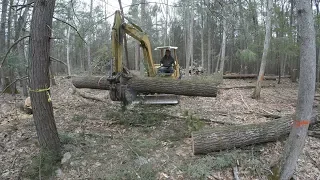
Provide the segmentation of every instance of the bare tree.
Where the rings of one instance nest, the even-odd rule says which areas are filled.
[[[260,97],[261,88],[261,84],[263,80],[266,66],[267,60],[267,55],[269,50],[271,35],[271,20],[273,4],[272,5],[272,0],[268,0],[267,3],[267,8],[266,27],[266,31],[265,36],[263,53],[260,66],[259,75],[257,81],[256,87],[253,93],[252,98],[257,99],[261,98]]]
[[[2,10],[1,16],[0,33],[0,56],[4,54],[6,49],[5,34],[6,24],[7,10],[8,4],[8,0],[3,0],[2,2],[2,6],[1,10]],[[6,85],[5,80],[5,68],[2,67],[0,70],[0,85],[2,85],[4,89]]]
[[[225,61],[226,44],[226,29],[227,31],[226,24],[226,19],[224,16],[223,23],[223,30],[222,37],[223,35],[221,46],[221,59],[219,71],[223,74]]]
[[[299,27],[300,57],[300,75],[299,86],[298,99],[296,109],[296,116],[288,139],[286,145],[285,150],[283,154],[283,158],[280,164],[280,179],[284,180],[288,180],[292,177],[297,164],[297,161],[301,152],[302,152],[305,142],[312,112],[315,89],[316,61],[316,54],[315,33],[312,7],[309,0],[302,0],[297,2],[297,13],[298,11],[297,22]]]
[[[48,151],[52,152],[58,158],[60,155],[60,143],[54,118],[53,109],[51,100],[50,95],[50,80],[49,76],[50,54],[50,41],[52,25],[52,20],[55,4],[55,0],[45,1],[47,0],[36,0],[34,3],[34,7],[32,17],[30,32],[30,56],[31,60],[30,81],[30,89],[31,103],[33,107],[33,115],[37,132],[39,143],[42,149]]]

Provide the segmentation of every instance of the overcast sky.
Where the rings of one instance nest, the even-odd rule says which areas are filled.
[[[104,4],[106,1],[107,5],[106,10],[107,10],[107,14],[109,15],[113,14],[116,10],[120,10],[119,4],[118,0],[93,0],[94,4],[94,6],[103,6],[104,8]],[[132,4],[132,0],[121,0],[122,6],[124,7],[124,11],[125,13],[129,10],[129,6]],[[153,6],[156,3],[154,2],[161,3],[162,3],[161,8],[165,8],[164,2],[165,4],[166,2],[166,0],[146,0],[146,2],[151,2]],[[169,0],[168,3],[170,5],[178,1],[176,0]],[[88,4],[88,9],[91,0],[81,0],[84,2]],[[108,20],[111,24],[113,20],[113,19],[111,16]]]

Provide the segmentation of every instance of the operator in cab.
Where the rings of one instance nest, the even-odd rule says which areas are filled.
[[[168,48],[165,53],[165,56],[161,59],[160,64],[159,72],[162,73],[173,73],[174,71],[173,67],[175,64],[174,58],[171,56],[171,52]]]

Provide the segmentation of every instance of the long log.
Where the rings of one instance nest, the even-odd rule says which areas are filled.
[[[77,88],[86,88],[95,89],[110,90],[110,85],[109,81],[108,81],[106,76],[74,76],[76,77],[72,77],[72,84]]]
[[[218,89],[217,87],[219,83],[214,80],[203,79],[203,80],[198,79],[196,80],[191,79],[179,80],[168,78],[152,77],[142,77],[134,76],[133,78],[129,79],[127,84],[129,89],[130,88],[140,93],[152,93],[171,94],[191,96],[216,97]],[[73,85],[77,88],[82,88],[101,89],[110,90],[110,85],[108,81],[107,81],[105,77],[74,77],[72,80]]]
[[[195,132],[192,133],[192,148],[194,154],[205,154],[211,152],[228,149],[232,149],[236,147],[243,147],[249,145],[275,141],[283,137],[286,137],[290,132],[292,124],[292,117],[288,116],[268,122],[256,124],[240,125],[228,126],[222,127],[218,127],[211,129]],[[317,121],[317,116],[315,112],[311,120],[311,125]]]
[[[223,75],[223,79],[252,79],[257,78],[257,74],[226,74],[228,75]],[[272,76],[264,76],[264,79],[267,80],[277,80],[278,76],[273,75],[275,76],[270,75]],[[286,76],[281,76],[281,78],[290,78],[290,76],[288,75],[284,75]]]

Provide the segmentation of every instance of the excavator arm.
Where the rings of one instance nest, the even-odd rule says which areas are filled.
[[[113,72],[118,73],[122,72],[123,66],[122,56],[123,52],[123,46],[122,44],[124,35],[127,34],[135,39],[140,42],[140,44],[143,50],[144,59],[146,66],[147,71],[149,76],[153,77],[156,76],[156,71],[152,55],[151,43],[150,42],[148,35],[140,28],[136,25],[123,23],[121,18],[120,11],[116,11],[115,13],[115,17],[113,26],[112,31],[112,54],[114,58],[113,67],[114,67]]]
[[[148,35],[138,26],[132,23],[124,23],[120,13],[120,11],[116,11],[115,14],[111,37],[112,41],[112,54],[113,58],[112,67],[112,75],[107,79],[110,83],[110,89],[109,93],[111,100],[116,101],[121,101],[126,104],[132,101],[137,97],[137,93],[131,89],[127,87],[126,81],[127,83],[128,74],[130,77],[130,73],[127,73],[127,68],[123,64],[123,38],[126,34],[130,36],[139,41],[141,46],[143,50],[145,68],[149,77],[153,77],[157,76],[156,67],[153,60],[152,53],[151,44]],[[154,96],[144,96],[144,103],[151,104],[177,104],[178,100],[176,96],[158,95]],[[180,72],[176,71],[174,75]],[[177,65],[174,67],[179,68],[179,66]]]

